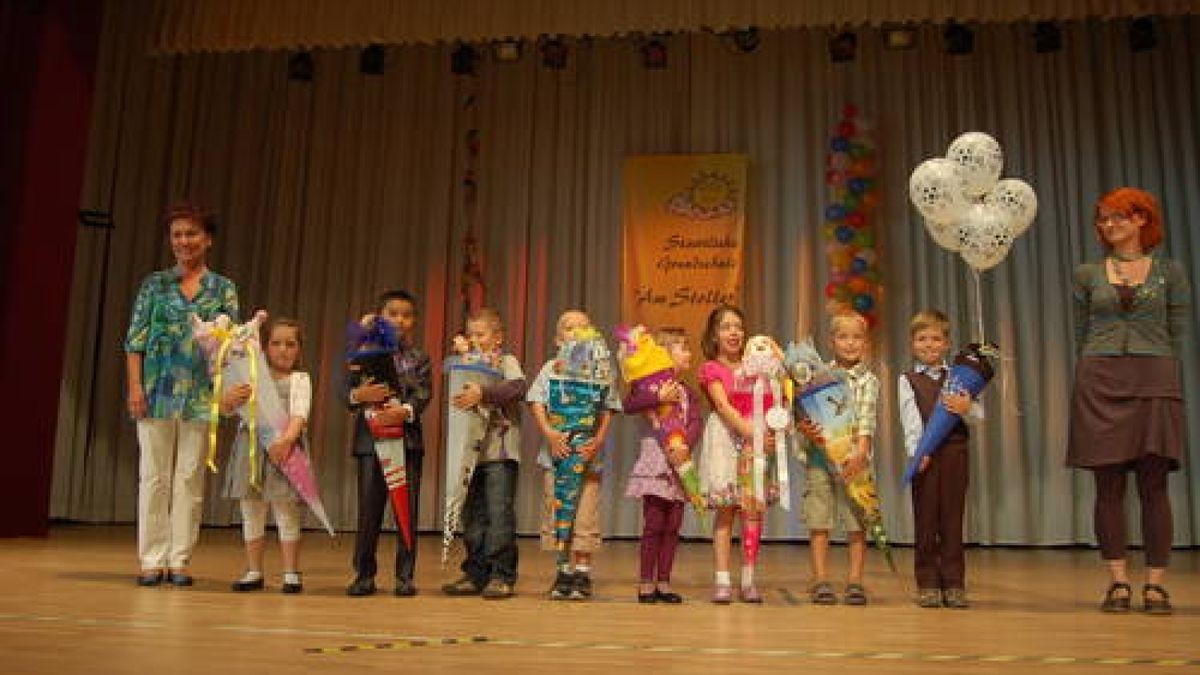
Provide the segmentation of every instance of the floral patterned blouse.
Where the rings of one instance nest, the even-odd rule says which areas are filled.
[[[207,270],[201,278],[198,292],[190,301],[182,294],[180,273],[176,268],[152,273],[142,283],[136,298],[125,342],[125,352],[143,354],[142,381],[147,403],[147,417],[157,419],[179,419],[193,421],[209,421],[212,387],[207,364],[191,334],[189,315],[195,312],[202,320],[210,321],[220,314],[227,314],[234,322],[238,321],[239,307],[235,285],[229,279]]]

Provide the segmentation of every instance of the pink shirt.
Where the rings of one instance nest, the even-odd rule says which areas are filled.
[[[704,362],[698,372],[699,383],[707,396],[708,385],[715,381],[721,382],[726,394],[735,410],[745,419],[750,419],[753,414],[753,391],[751,382],[739,382],[733,369],[721,362],[713,360]],[[764,410],[772,408],[773,398],[768,390],[764,397]]]

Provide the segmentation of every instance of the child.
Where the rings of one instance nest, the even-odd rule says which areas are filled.
[[[713,603],[727,604],[732,601],[730,562],[733,521],[740,512],[742,520],[743,564],[741,574],[741,600],[750,603],[762,603],[762,597],[753,578],[761,536],[763,514],[767,504],[778,500],[778,487],[768,484],[765,499],[750,493],[744,486],[755,485],[754,462],[749,449],[753,441],[754,429],[750,420],[752,395],[737,385],[736,374],[741,365],[745,344],[744,315],[735,307],[723,305],[713,310],[707,320],[702,346],[708,360],[700,367],[699,380],[713,410],[705,425],[701,451],[701,486],[709,505],[717,510],[713,539],[716,570]],[[773,433],[767,433],[766,448],[774,447]],[[773,405],[769,399],[765,404],[768,409]]]
[[[678,405],[685,424],[684,435],[686,448],[695,448],[700,432],[700,401],[698,395],[679,378],[691,368],[692,354],[684,330],[676,328],[662,328],[654,336],[654,342],[666,350],[674,369],[674,378],[658,388],[656,392],[647,391],[631,392],[622,403],[626,414],[644,413],[644,425],[640,442],[641,452],[631,472],[626,496],[643,499],[643,531],[641,541],[640,572],[637,598],[640,603],[664,602],[670,604],[680,604],[684,598],[670,589],[670,577],[687,498],[673,466],[679,466],[691,456],[687,449],[668,450],[658,441],[655,426],[658,422],[657,409],[664,404]]]
[[[249,431],[243,422],[239,427],[227,468],[224,497],[240,500],[247,565],[244,575],[232,584],[232,590],[240,592],[264,589],[263,561],[266,518],[268,507],[273,511],[278,530],[284,570],[281,591],[287,594],[301,593],[303,588],[298,562],[302,518],[299,495],[273,463],[283,461],[290,452],[306,452],[304,445],[300,445],[311,407],[312,387],[308,374],[298,370],[303,340],[300,324],[291,319],[279,318],[271,321],[266,330],[268,338],[265,353],[271,376],[290,414],[289,426],[265,451],[273,462],[265,462],[262,453],[258,454],[261,488],[250,485]],[[223,414],[230,414],[250,399],[251,385],[243,384],[230,389],[222,397],[221,406]]]
[[[589,462],[579,499],[570,548],[571,561],[560,567],[549,595],[551,599],[587,600],[592,597],[591,565],[593,552],[600,546],[599,506],[600,488],[604,460],[601,452],[605,443],[612,412],[622,410],[614,387],[610,386],[603,410],[598,411],[595,434],[591,440],[572,451],[568,436],[552,427],[546,410],[549,399],[550,378],[554,374],[556,359],[550,359],[542,368],[527,394],[534,418],[545,440],[545,445],[539,454],[538,463],[544,470],[543,479],[544,493],[541,537],[543,550],[556,550],[554,514],[555,508],[553,458],[562,458],[574,451],[580,453]],[[591,328],[591,321],[583,311],[567,310],[559,317],[556,326],[556,345],[561,346],[578,330]]]
[[[464,541],[468,555],[462,565],[463,577],[441,588],[448,595],[478,595],[491,599],[507,598],[513,596],[517,575],[518,553],[516,539],[515,495],[519,472],[520,430],[520,410],[515,407],[523,399],[526,389],[524,374],[516,357],[502,352],[503,326],[499,315],[494,309],[484,308],[475,311],[467,319],[465,336],[471,350],[499,369],[504,380],[485,387],[470,381],[451,399],[451,404],[460,410],[485,409],[490,412],[481,438],[471,440],[478,449],[463,509],[464,521]],[[456,471],[460,468],[451,466],[448,471]]]
[[[849,605],[866,605],[868,600],[862,580],[866,548],[865,535],[850,506],[843,480],[851,478],[860,471],[869,470],[876,422],[879,382],[863,361],[869,345],[868,326],[863,316],[852,310],[834,315],[830,322],[830,333],[834,357],[832,367],[843,371],[854,398],[855,448],[851,457],[841,468],[842,477],[835,476],[831,471],[826,459],[819,449],[809,444],[805,454],[807,465],[803,512],[805,521],[810,532],[810,548],[815,581],[810,597],[814,604],[831,605],[838,601],[827,575],[827,562],[830,533],[836,523],[840,523],[847,534],[849,549],[850,568],[845,589],[845,603]],[[813,424],[804,419],[801,426]]]
[[[970,607],[965,592],[965,563],[963,547],[963,522],[966,492],[969,480],[968,449],[969,433],[966,425],[960,423],[934,454],[922,460],[912,490],[915,526],[915,573],[918,589],[917,605],[927,608],[946,607],[964,609]],[[916,314],[910,322],[911,349],[917,362],[914,368],[900,376],[898,382],[898,403],[907,455],[912,457],[922,435],[924,427],[940,397],[947,410],[969,420],[983,419],[982,408],[966,394],[940,391],[948,370],[944,360],[950,346],[948,318],[938,310],[926,310]]]
[[[358,521],[353,562],[355,578],[345,591],[350,596],[367,596],[375,593],[376,550],[388,498],[388,488],[375,452],[374,441],[365,414],[365,405],[384,404],[375,421],[381,425],[404,425],[405,464],[409,487],[409,509],[412,524],[417,522],[422,462],[424,453],[421,416],[431,397],[432,389],[431,363],[429,357],[415,345],[414,332],[417,316],[416,300],[407,291],[393,290],[380,295],[377,311],[395,330],[400,346],[394,357],[400,385],[398,392],[386,385],[367,381],[348,390],[348,403],[355,416],[352,452],[358,465]],[[395,567],[396,585],[393,593],[399,597],[412,597],[417,592],[413,583],[416,555],[415,540],[411,551],[402,541],[398,544]]]

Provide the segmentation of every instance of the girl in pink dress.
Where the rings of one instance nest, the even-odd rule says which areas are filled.
[[[705,424],[701,449],[701,487],[710,507],[716,510],[713,536],[716,573],[713,602],[724,605],[732,601],[730,570],[733,522],[739,513],[742,520],[741,538],[742,542],[741,600],[760,604],[762,597],[754,582],[754,574],[761,537],[763,515],[767,505],[778,498],[778,488],[769,481],[770,472],[764,477],[766,499],[759,498],[742,487],[753,483],[753,463],[750,450],[753,434],[751,421],[753,394],[747,385],[738,382],[737,372],[741,364],[745,340],[744,316],[738,308],[720,305],[709,316],[701,345],[708,360],[699,369],[699,382],[713,410]],[[769,395],[764,405],[769,409],[772,405]]]

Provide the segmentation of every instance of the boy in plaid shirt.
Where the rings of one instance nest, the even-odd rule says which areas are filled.
[[[856,431],[855,449],[842,469],[842,477],[831,471],[823,454],[810,443],[805,452],[807,468],[805,492],[803,502],[803,516],[810,533],[810,548],[815,582],[811,590],[811,599],[814,604],[831,605],[838,603],[838,597],[828,579],[827,564],[830,533],[836,523],[840,523],[848,538],[850,567],[843,601],[849,605],[866,605],[867,597],[862,581],[866,547],[865,535],[850,507],[844,481],[861,471],[870,469],[876,423],[879,388],[878,378],[867,367],[863,360],[869,346],[868,326],[864,316],[848,310],[831,317],[830,331],[834,360],[831,365],[844,372],[853,395]]]

